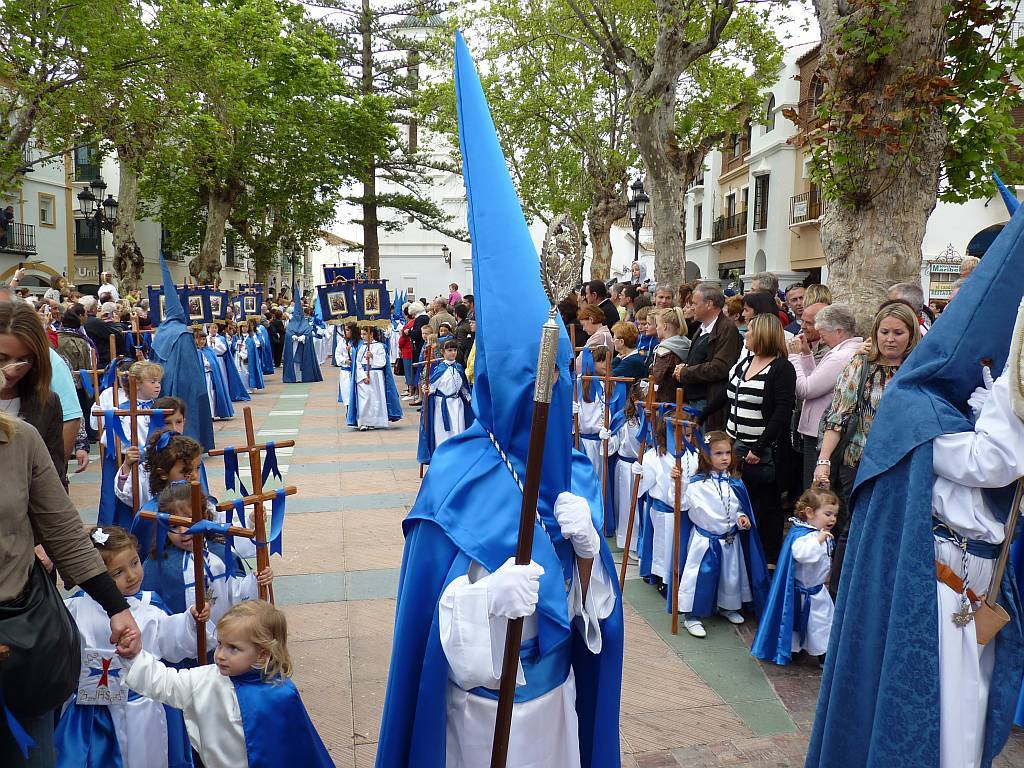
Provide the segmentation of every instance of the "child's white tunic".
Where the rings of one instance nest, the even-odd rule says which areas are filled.
[[[736,526],[739,514],[743,513],[738,499],[724,475],[691,481],[683,493],[683,506],[694,525],[714,534],[724,534]],[[721,567],[717,596],[718,607],[727,610],[740,610],[743,603],[753,601],[744,559],[741,538],[737,535],[730,544],[720,540],[722,552]],[[710,540],[695,529],[691,529],[685,565],[679,589],[678,605],[681,612],[691,612],[701,561],[710,546]]]
[[[218,555],[207,551],[204,556],[207,573],[208,586],[214,595],[210,605],[211,618],[209,624],[215,626],[221,617],[234,605],[247,600],[254,600],[258,598],[258,587],[254,573],[236,575],[232,577],[227,577],[224,563]],[[193,558],[191,552],[186,552],[182,560],[182,574],[185,587],[185,605],[190,606],[195,604],[195,587]],[[165,546],[173,547],[169,542]],[[211,635],[215,637],[215,629]],[[238,543],[239,538],[233,540]]]
[[[207,346],[214,350],[224,383],[229,381],[227,371],[226,355],[228,354],[228,347],[225,338],[219,335],[209,335]]]
[[[208,768],[243,768],[249,764],[241,715],[233,683],[230,678],[221,674],[215,664],[188,669],[176,670],[166,667],[155,657],[144,650],[133,660],[125,663],[129,666],[125,681],[130,688],[157,701],[182,710],[190,742]],[[281,738],[288,738],[284,731]]]
[[[110,711],[125,768],[164,768],[168,765],[166,717],[163,707],[153,699],[141,698],[124,704],[107,706]],[[195,621],[189,613],[170,615],[151,604],[152,592],[140,592],[141,597],[127,597],[129,607],[141,632],[143,647],[173,663],[194,656],[196,652]],[[82,649],[95,649],[114,654],[114,649],[110,642],[110,620],[103,608],[91,598],[84,594],[64,600],[80,631]]]
[[[831,569],[832,560],[829,554],[829,543],[818,541],[818,533],[815,528],[815,533],[805,534],[792,543],[793,573],[796,583],[809,589],[825,583]],[[810,596],[810,612],[805,643],[801,645],[799,632],[794,630],[791,649],[793,653],[803,650],[812,655],[819,656],[827,652],[834,609],[834,604],[828,589],[823,587],[818,593]]]
[[[443,366],[443,371],[431,385],[431,395],[437,393],[446,397],[437,396],[432,398],[433,406],[433,421],[435,440],[435,448],[451,437],[465,431],[465,402],[460,395],[469,396],[469,391],[465,389],[463,378],[455,368],[455,363],[441,361],[436,365]],[[451,430],[445,430],[442,409],[447,409]]]
[[[210,362],[206,356],[201,350],[197,350],[200,362],[204,372],[209,402],[211,417],[216,418],[216,402],[213,375]]]
[[[339,338],[335,351],[334,360],[335,364],[339,366],[339,393],[340,401],[347,407],[350,395],[352,371],[351,370],[351,350],[349,346],[349,342],[343,338]]]
[[[357,350],[354,361],[353,374],[357,376],[356,389],[358,412],[358,426],[385,427],[389,424],[387,410],[385,388],[385,367],[387,363],[386,350],[380,342],[372,342],[369,346],[369,362],[367,358],[367,348],[364,343]],[[369,383],[365,382],[369,376]]]
[[[473,562],[467,575],[456,579],[448,585],[440,599],[439,620],[441,643],[449,663],[449,678],[447,694],[446,768],[488,768],[498,701],[467,692],[476,687],[499,688],[507,620],[489,616],[485,568]],[[539,768],[543,766],[577,768],[580,764],[574,676],[571,671],[562,685],[535,699],[514,705],[509,744],[509,768]],[[598,622],[612,613],[615,601],[612,579],[598,559],[595,563],[585,603],[576,571],[567,596],[567,613],[574,629],[580,633],[592,653],[600,653],[602,645],[601,629]],[[537,636],[537,618],[533,615],[524,619],[523,642]],[[521,668],[519,684],[525,683]]]
[[[982,488],[1002,488],[1024,475],[1024,426],[1010,406],[1008,376],[1004,375],[997,380],[976,424],[975,431],[942,435],[933,440],[933,469],[936,475],[932,495],[932,513],[959,535],[999,545],[1004,540],[1004,526],[989,509]],[[950,618],[960,607],[960,596],[947,586],[937,581],[938,638],[940,683],[940,768],[975,768],[981,764],[988,692],[994,661],[994,643],[977,645],[975,622],[958,629]],[[995,561],[967,554],[970,587],[979,595],[988,591]],[[954,543],[935,537],[935,557],[963,578],[962,553]]]
[[[645,453],[643,464],[643,475],[639,492],[648,494],[651,498],[664,503],[670,508],[674,508],[675,500],[675,482],[670,473],[675,466],[675,458],[669,452],[659,456],[656,450],[652,448]],[[671,556],[675,531],[674,513],[670,512],[662,512],[651,507],[650,516],[653,533],[651,574],[657,576],[667,583],[672,578],[672,565]],[[687,452],[681,457],[682,473],[681,485],[684,499],[688,480],[698,469],[697,455]]]
[[[603,455],[603,443],[598,436],[601,430],[605,427],[604,414],[603,384],[598,382],[590,381],[592,401],[588,402],[581,397],[579,401],[579,420],[580,448],[590,460],[599,479],[602,477]]]
[[[618,432],[614,444],[615,452],[619,458],[612,477],[615,508],[619,511],[615,538],[620,549],[624,548],[628,522],[627,517],[632,497],[633,476],[632,471],[633,461],[638,457],[639,445],[636,436],[639,425],[635,420],[628,420]],[[639,500],[633,514],[633,525],[629,551],[636,553],[639,534]],[[610,443],[610,453],[612,448]]]

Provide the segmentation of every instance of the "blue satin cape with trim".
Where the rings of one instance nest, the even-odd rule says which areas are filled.
[[[434,405],[438,396],[432,391],[423,406],[427,414],[426,418],[421,418],[417,449],[417,463],[428,465],[436,447],[436,436],[434,428]],[[472,424],[474,417],[470,402],[460,396],[451,399],[456,400],[462,405],[464,413],[464,421],[466,428]],[[431,386],[446,372],[448,365],[442,362],[436,365],[431,371]],[[458,363],[454,363],[453,367],[462,380],[462,391],[471,392],[472,388],[469,384],[462,366]],[[444,407],[448,407],[446,402]]]
[[[794,629],[797,625],[795,580],[793,564],[792,547],[796,540],[806,535],[817,533],[816,529],[794,524],[790,529],[781,547],[771,588],[764,610],[759,622],[751,653],[754,657],[780,665],[787,665],[791,660]]]

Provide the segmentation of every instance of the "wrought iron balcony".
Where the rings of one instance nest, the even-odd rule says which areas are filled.
[[[0,235],[0,252],[25,255],[35,254],[37,251],[35,226],[13,222],[7,225],[7,230]]]
[[[747,235],[747,211],[743,210],[732,215],[719,217],[713,224],[713,229],[712,242],[717,242]]]
[[[810,191],[791,197],[790,226],[795,225],[816,222],[827,208],[827,203],[823,200],[818,186],[813,186]]]

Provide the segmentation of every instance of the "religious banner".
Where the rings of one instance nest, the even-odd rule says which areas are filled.
[[[184,292],[182,303],[189,322],[193,324],[199,323],[206,324],[214,321],[210,306],[210,297],[211,289],[186,286]]]
[[[229,303],[229,295],[227,291],[210,289],[208,297],[212,319],[216,321],[223,321],[227,319],[227,310]]]
[[[324,320],[328,322],[341,322],[358,319],[354,297],[354,290],[352,282],[346,282],[327,285],[315,286]]]
[[[258,295],[261,301],[266,295],[264,283],[252,283],[250,284],[240,284],[237,289],[240,294],[251,293]]]
[[[254,316],[259,316],[261,312],[263,300],[263,296],[254,292],[248,292],[237,295],[234,300],[235,306],[236,320],[244,320]]]
[[[379,323],[390,324],[391,303],[386,281],[372,281],[358,282],[355,287],[356,314],[361,321]]]
[[[345,281],[351,281],[356,279],[356,264],[349,265],[324,265],[324,281],[329,284],[333,283],[339,278]]]

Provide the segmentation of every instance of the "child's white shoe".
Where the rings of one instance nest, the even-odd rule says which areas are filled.
[[[706,631],[701,621],[697,620],[684,620],[684,627],[691,636],[698,638],[705,638],[707,635]]]
[[[719,613],[731,623],[735,625],[739,625],[744,623],[744,617],[737,611],[731,610],[719,609]]]

